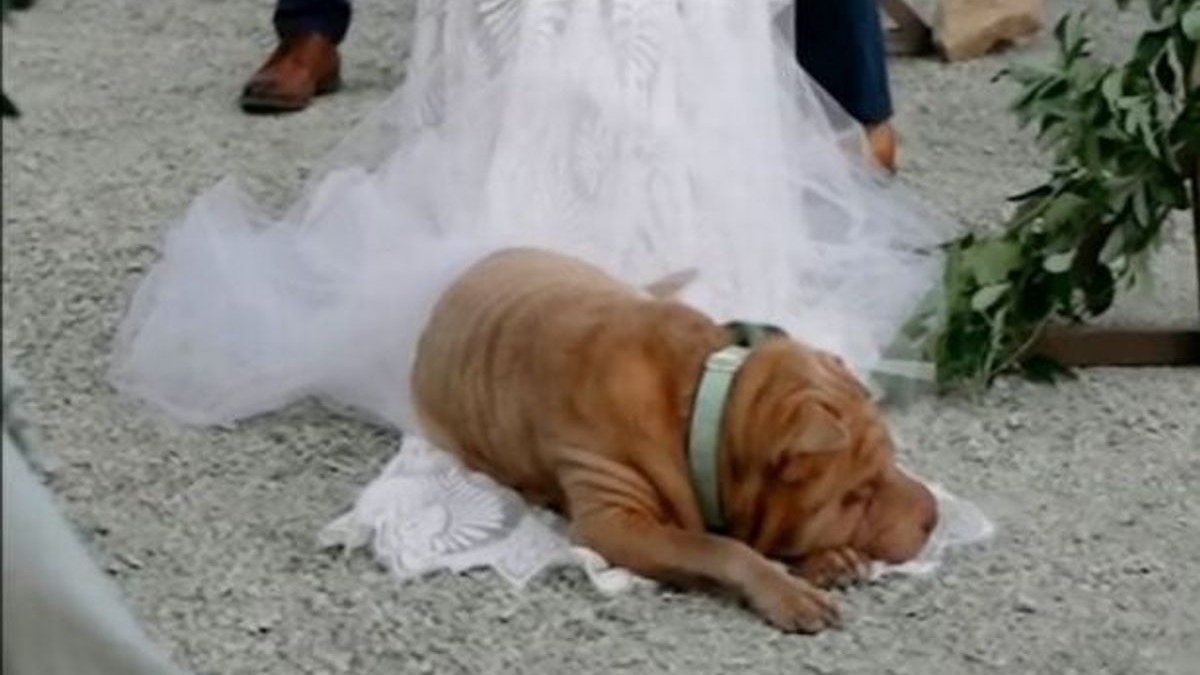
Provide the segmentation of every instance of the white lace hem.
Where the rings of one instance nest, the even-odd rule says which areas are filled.
[[[594,551],[571,543],[564,520],[555,513],[528,505],[517,493],[482,474],[465,469],[455,457],[422,438],[409,435],[381,474],[365,488],[352,509],[325,527],[318,538],[322,546],[355,549],[369,544],[377,560],[404,582],[442,571],[457,573],[478,569],[491,569],[515,588],[522,589],[544,571],[556,567],[578,567],[601,594],[616,595],[653,582],[611,564]],[[957,498],[940,486],[927,483],[938,502],[940,521],[925,549],[913,560],[901,565],[872,564],[871,579],[897,575],[929,575],[937,570],[948,550],[991,539],[995,526],[971,503]]]

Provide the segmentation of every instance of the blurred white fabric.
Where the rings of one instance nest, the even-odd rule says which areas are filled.
[[[771,321],[812,344],[837,352],[865,378],[925,294],[937,284],[942,263],[934,249],[954,228],[869,164],[859,128],[798,68],[779,25],[786,2],[764,0],[584,0],[423,0],[419,6],[408,80],[335,151],[284,219],[264,216],[227,180],[201,196],[165,236],[161,259],[141,285],[118,335],[111,376],[118,387],[190,424],[228,424],[308,396],[320,396],[411,431],[408,373],[418,336],[433,302],[463,268],[497,247],[534,245],[580,256],[635,286],[692,267],[700,273],[681,298],[721,320]]]
[[[148,638],[128,611],[113,583],[98,569],[25,459],[36,453],[20,419],[13,412],[16,382],[11,370],[4,369],[3,467],[3,674],[12,675],[183,675]]]

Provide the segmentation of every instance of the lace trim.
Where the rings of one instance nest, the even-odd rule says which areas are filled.
[[[437,571],[461,572],[479,568],[490,568],[515,587],[522,588],[544,571],[558,566],[579,567],[602,594],[617,594],[650,581],[610,565],[596,552],[570,544],[564,520],[554,513],[527,505],[519,495],[482,474],[465,469],[453,456],[417,436],[408,436],[382,473],[363,492],[353,509],[327,526],[319,535],[320,544],[355,549],[369,544],[376,558],[402,580],[412,580]]]
[[[409,435],[379,477],[366,487],[353,509],[326,526],[318,538],[322,546],[354,549],[369,545],[378,561],[405,582],[439,571],[462,572],[474,569],[492,569],[515,588],[523,588],[545,570],[557,567],[576,567],[582,570],[596,589],[609,596],[654,583],[609,563],[597,552],[571,544],[564,519],[549,511],[529,505],[515,492],[480,473],[467,470],[454,456],[419,437]],[[900,565],[872,564],[871,579],[900,575],[928,575],[937,570],[948,549],[989,540],[995,527],[974,505],[955,497],[939,485],[927,483],[938,501],[939,523],[926,547],[913,561]]]

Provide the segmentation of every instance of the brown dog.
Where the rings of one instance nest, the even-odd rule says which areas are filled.
[[[812,632],[838,624],[838,607],[818,586],[840,585],[860,578],[869,559],[902,562],[918,554],[936,521],[936,504],[929,491],[897,469],[885,423],[861,386],[838,359],[786,338],[772,339],[755,348],[737,374],[723,412],[717,474],[727,527],[725,534],[707,533],[688,470],[687,439],[692,404],[707,356],[731,342],[730,332],[688,306],[662,298],[647,298],[594,267],[567,257],[526,248],[496,253],[467,270],[441,298],[421,338],[413,374],[413,389],[419,416],[431,440],[456,453],[466,464],[521,492],[527,499],[566,512],[576,539],[618,565],[657,580],[681,584],[714,583],[737,592],[765,618],[782,629]],[[792,566],[798,577],[768,557]]]

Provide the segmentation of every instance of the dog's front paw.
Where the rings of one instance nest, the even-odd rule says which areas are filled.
[[[795,573],[819,588],[843,588],[867,580],[870,573],[870,561],[852,548],[839,548],[821,551],[806,557],[794,569]]]
[[[756,611],[774,626],[786,632],[816,633],[826,629],[841,626],[840,610],[834,600],[826,593],[814,587],[802,579],[782,575],[765,586],[751,598]]]

